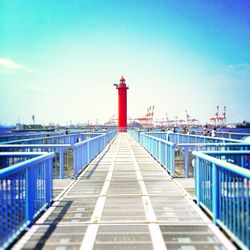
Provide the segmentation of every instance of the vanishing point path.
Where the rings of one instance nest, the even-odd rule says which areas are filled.
[[[78,178],[72,181],[60,195],[56,198],[54,203],[12,249],[54,249],[58,250],[73,249],[183,249],[189,250],[198,249],[234,249],[232,245],[195,204],[189,195],[183,190],[176,183],[158,163],[133,139],[126,133],[120,133],[110,145],[93,161]]]

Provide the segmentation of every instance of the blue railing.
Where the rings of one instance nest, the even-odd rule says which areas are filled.
[[[214,137],[198,135],[185,134],[177,133],[169,133],[168,136],[168,140],[173,143],[177,144],[182,143],[238,143],[243,141],[231,139],[226,138]]]
[[[25,230],[32,224],[34,220],[52,201],[53,192],[52,187],[52,162],[54,155],[53,153],[0,153],[1,158],[15,157],[20,158],[25,157],[30,159],[23,162],[20,162],[4,169],[0,170],[0,248],[6,248]]]
[[[168,134],[170,133],[166,132],[155,131],[153,132],[144,132],[145,134],[158,138],[166,140],[168,140]]]
[[[250,169],[250,159],[249,154],[250,150],[248,145],[248,150],[243,151],[245,150],[226,151],[214,151],[206,152],[206,154],[218,159],[231,163],[246,169]]]
[[[242,143],[242,141],[236,140],[230,140],[219,138],[203,136],[181,134],[177,133],[173,134],[172,132],[160,132],[155,131],[151,132],[142,132],[134,130],[129,130],[130,135],[136,140],[141,143],[141,135],[144,134],[152,136],[161,139],[165,140],[172,139],[172,144],[171,144],[174,149],[174,161],[173,166],[174,176],[171,172],[169,173],[173,176],[189,178],[187,177],[193,177],[192,152],[193,151],[199,151],[230,150],[250,150],[250,143]],[[172,155],[166,155],[165,158],[168,159],[172,158]],[[180,141],[184,141],[187,143],[177,143]]]
[[[89,133],[79,134],[77,138],[75,136],[74,141],[77,143],[71,144],[33,144],[34,140],[32,138],[32,144],[8,144],[0,145],[0,152],[55,152],[55,157],[53,163],[53,177],[61,179],[67,177],[72,177],[76,175],[76,171],[74,169],[74,155],[78,155],[72,151],[76,150],[76,146],[82,145],[84,141],[86,142],[89,138],[93,138],[97,137],[101,135],[105,135],[105,145],[116,135],[117,131],[115,130],[113,131],[109,131],[105,133]],[[81,148],[83,156],[81,157],[88,159],[88,148],[84,146]],[[5,160],[7,161],[0,162],[0,169],[8,166],[8,161],[11,159]],[[63,141],[64,139],[66,143],[73,139],[68,136],[63,136]],[[57,137],[55,138],[50,138],[51,142],[59,142],[58,140],[62,137]],[[78,148],[78,153],[80,150]],[[37,138],[35,141],[37,142]],[[86,163],[84,160],[84,164]],[[79,161],[79,159],[76,160]],[[89,163],[89,161],[86,162]]]
[[[53,177],[62,179],[65,177],[71,177],[73,176],[73,172],[72,149],[70,144],[15,144],[6,144],[4,145],[0,145],[0,152],[54,152],[55,156],[53,162]],[[10,158],[5,158],[7,159],[2,159],[2,161],[0,161],[0,169],[4,168],[9,166],[9,161],[13,160]],[[15,160],[19,159],[16,157],[14,157],[14,161]]]
[[[47,136],[43,135],[42,137],[21,139],[22,140],[15,140],[4,142],[0,142],[0,144],[70,144],[72,145],[80,141],[102,134],[103,133],[77,133],[79,134],[74,134],[50,136],[51,135]]]
[[[140,140],[140,136],[139,138],[140,134],[140,131],[135,129],[129,129],[128,132],[138,143]]]
[[[93,138],[74,144],[73,148],[74,170],[74,176],[76,176],[83,170],[84,170],[87,165],[102,151],[107,144],[108,143],[117,135],[117,131],[116,130],[108,133],[102,134]]]
[[[46,132],[34,133],[29,132],[25,133],[21,132],[23,133],[14,134],[10,133],[4,135],[0,135],[0,141],[1,143],[5,143],[9,141],[14,141],[28,139],[34,138],[45,137],[48,135],[51,136],[59,135],[59,132]]]
[[[239,246],[242,249],[250,249],[250,170],[243,168],[247,161],[249,165],[250,151],[238,152],[232,152],[229,151],[219,152],[193,152],[195,159],[195,192],[197,199],[197,203],[210,213],[213,218],[214,223],[215,223],[222,227]],[[244,161],[239,166],[226,161],[231,160],[232,155],[240,156],[244,155]],[[214,158],[218,156],[222,159]]]
[[[180,143],[176,145],[175,156],[176,161],[175,164],[175,168],[177,175],[181,177],[185,176],[186,178],[191,177],[193,177],[192,155],[192,151],[215,151],[234,150],[232,151],[241,150],[250,150],[250,143]]]
[[[245,138],[250,136],[250,133],[243,133],[227,132],[219,132],[221,131],[217,132],[216,133],[215,132],[216,136],[221,137],[232,139],[241,140]]]
[[[140,133],[139,139],[139,143],[155,158],[158,162],[164,166],[169,173],[173,176],[175,175],[175,164],[174,160],[175,154],[175,145],[172,143],[162,139],[154,137],[145,133]]]
[[[129,133],[135,137],[139,137],[142,132],[158,138],[164,139],[176,144],[183,143],[237,143],[241,142],[240,139],[217,137],[205,136],[201,134],[190,134],[174,133],[170,131],[165,132],[157,131],[151,131],[151,132],[132,129],[131,130],[130,128]],[[223,133],[218,132],[217,135],[222,135]],[[242,135],[244,134],[240,134],[238,135]]]

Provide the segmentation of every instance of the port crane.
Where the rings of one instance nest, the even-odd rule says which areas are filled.
[[[138,117],[133,119],[133,121],[135,121],[139,123],[143,126],[148,127],[152,127],[153,125],[154,109],[154,105],[153,105],[148,108],[147,107],[147,111],[146,114],[142,117]]]
[[[226,106],[224,106],[224,110],[221,117],[220,115],[219,117],[219,105],[218,107],[217,105],[216,110],[215,116],[210,118],[210,121],[215,125],[222,124],[226,122]]]

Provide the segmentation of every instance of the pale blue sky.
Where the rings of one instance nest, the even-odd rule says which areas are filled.
[[[117,112],[117,94],[113,85],[123,75],[130,87],[128,95],[128,114],[132,117],[142,116],[150,105],[155,105],[155,117],[162,118],[167,111],[171,119],[176,116],[184,118],[186,108],[192,116],[197,118],[202,122],[206,122],[216,111],[217,104],[222,109],[225,104],[228,110],[228,121],[233,122],[250,119],[250,1],[246,0],[191,0],[187,1],[165,0],[108,0],[45,0],[41,1],[31,0],[1,0],[0,5],[0,124],[15,124],[19,118],[24,123],[31,122],[31,116],[35,114],[38,122],[58,122],[62,124],[71,121],[75,123],[89,121],[104,121]]]

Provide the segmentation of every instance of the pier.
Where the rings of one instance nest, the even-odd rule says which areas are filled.
[[[173,178],[133,139],[126,133],[120,133],[111,144],[106,147],[103,152],[94,159],[79,177],[68,184],[67,188],[57,197],[52,205],[21,239],[13,248],[14,249],[115,249],[227,249],[233,249],[233,246],[196,205],[187,193],[177,185]]]
[[[250,250],[250,84],[250,1],[185,1],[116,1],[49,1],[4,1],[0,3],[1,21],[1,41],[0,68],[1,82],[0,101],[0,250],[113,250],[196,250]]]

